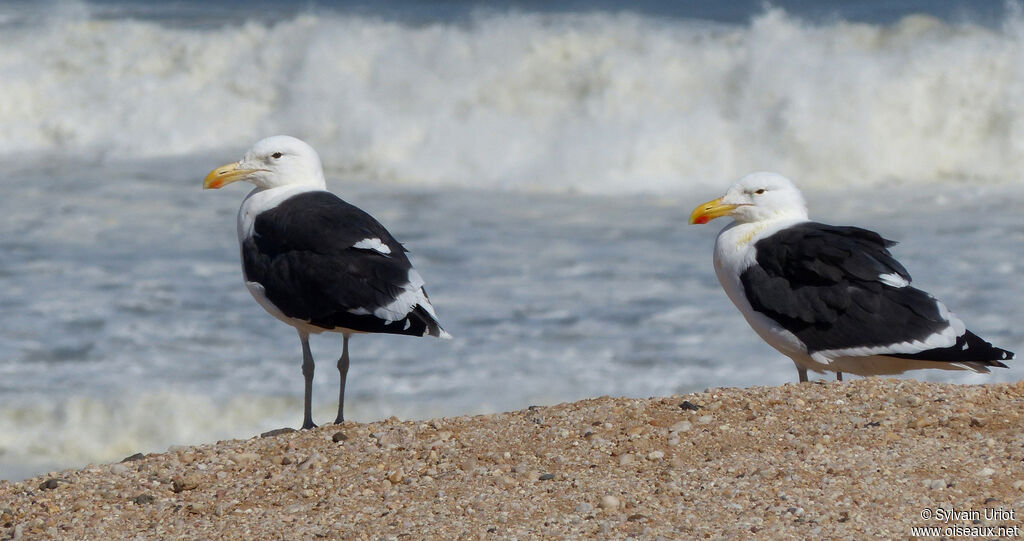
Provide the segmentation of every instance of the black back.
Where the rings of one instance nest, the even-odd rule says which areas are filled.
[[[881,281],[880,275],[895,275],[910,283],[910,275],[888,250],[894,243],[871,231],[854,227],[841,227],[812,222],[807,222],[784,229],[755,243],[756,263],[741,274],[741,282],[753,309],[775,320],[806,344],[809,354],[824,350],[887,346],[908,341],[921,340],[948,327],[950,323],[941,315],[938,301],[926,292],[910,286],[896,287]],[[986,361],[1012,358],[1012,354],[992,346],[971,333],[964,333],[953,347],[901,354],[882,353],[905,358],[951,362]]]
[[[267,297],[287,316],[307,321],[326,330],[340,327],[357,331],[421,335],[438,323],[418,304],[401,320],[389,323],[372,315],[376,308],[388,305],[406,290],[412,267],[401,244],[375,219],[360,209],[325,191],[312,191],[298,194],[259,214],[255,219],[252,235],[242,241],[243,268],[246,280],[262,284]],[[354,248],[355,244],[364,239],[377,239],[391,250],[388,255],[372,249]],[[360,309],[368,311],[371,315],[350,313]]]

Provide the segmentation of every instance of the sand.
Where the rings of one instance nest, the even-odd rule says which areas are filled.
[[[652,399],[602,398],[507,413],[420,421],[387,420],[326,426],[313,430],[167,450],[122,462],[48,474],[16,483],[0,482],[0,539],[502,539],[599,538],[604,539],[909,538],[915,527],[935,527],[948,538],[971,534],[994,537],[1019,535],[1024,507],[1024,433],[1020,430],[1024,383],[965,386],[882,379],[866,379],[840,383],[789,384],[778,387],[711,389],[701,393]]]

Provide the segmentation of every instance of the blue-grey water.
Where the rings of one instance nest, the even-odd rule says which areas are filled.
[[[758,340],[721,292],[709,263],[713,238],[725,222],[686,226],[688,212],[748,171],[770,169],[789,175],[805,188],[815,219],[866,226],[902,242],[895,250],[920,286],[941,298],[979,334],[1004,348],[1024,352],[1024,256],[1024,18],[1017,3],[927,2],[634,3],[627,9],[613,2],[333,2],[284,7],[268,2],[123,2],[0,2],[0,479],[119,458],[133,453],[251,434],[300,422],[302,386],[297,335],[256,306],[241,282],[233,218],[247,187],[203,193],[199,183],[209,168],[237,159],[254,140],[281,132],[304,138],[322,153],[331,189],[378,217],[409,248],[452,341],[390,336],[355,336],[346,410],[354,420],[482,413],[602,395],[654,396],[720,386],[774,385],[796,380],[792,363]],[[340,336],[322,335],[311,344],[320,362],[314,391],[315,416],[324,423],[334,418]],[[1016,365],[989,375],[924,371],[913,376],[938,382],[1017,381],[1024,372]]]

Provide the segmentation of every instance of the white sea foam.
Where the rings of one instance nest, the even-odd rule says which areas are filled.
[[[724,25],[623,14],[488,14],[462,21],[419,24],[326,11],[273,21],[237,20],[213,28],[165,24],[158,21],[90,17],[87,10],[67,9],[45,19],[0,32],[0,151],[7,157],[29,153],[72,155],[111,160],[189,154],[214,148],[237,153],[265,134],[288,133],[310,140],[335,174],[348,173],[415,184],[617,192],[675,190],[695,185],[718,185],[751,170],[776,169],[809,185],[874,185],[894,180],[917,182],[940,179],[1019,180],[1024,157],[1024,18],[1014,9],[998,28],[913,16],[889,26],[841,22],[809,23],[771,8],[744,25]]]
[[[203,396],[166,392],[153,392],[135,396],[90,397],[73,395],[68,399],[44,400],[0,407],[0,478],[6,478],[14,472],[25,474],[84,465],[90,463],[116,461],[138,452],[161,452],[171,445],[195,444],[233,437],[252,436],[275,426],[292,401],[280,398],[240,396],[222,402]]]

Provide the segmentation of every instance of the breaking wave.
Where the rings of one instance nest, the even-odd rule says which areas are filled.
[[[234,157],[261,136],[289,132],[316,145],[332,174],[431,186],[573,190],[596,192],[670,191],[726,182],[751,170],[774,169],[799,179],[802,185],[871,186],[891,181],[928,182],[938,180],[1017,181],[1024,162],[1024,18],[1012,5],[999,26],[944,21],[924,15],[908,16],[892,24],[807,21],[770,7],[742,25],[621,13],[483,13],[456,21],[413,22],[329,11],[291,15],[280,20],[222,21],[217,25],[91,15],[87,5],[78,5],[18,24],[13,16],[0,17],[0,156],[121,160],[218,152]]]

